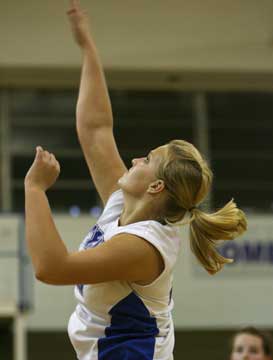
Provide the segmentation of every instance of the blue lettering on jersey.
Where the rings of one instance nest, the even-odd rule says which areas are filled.
[[[87,236],[85,238],[83,242],[82,247],[85,249],[93,247],[95,247],[101,243],[104,242],[104,234],[103,232],[97,224],[89,231],[89,232]]]
[[[89,231],[89,232],[81,245],[80,249],[86,249],[95,247],[104,242],[104,234],[103,232],[97,224]],[[78,284],[77,287],[81,294],[83,294],[83,290],[84,284]]]

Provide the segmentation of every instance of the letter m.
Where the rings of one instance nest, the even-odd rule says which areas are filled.
[[[254,262],[258,262],[262,260],[261,256],[262,254],[262,246],[260,243],[252,244],[248,243],[244,246],[246,261]]]

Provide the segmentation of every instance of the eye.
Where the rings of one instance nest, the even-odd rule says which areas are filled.
[[[253,354],[258,354],[259,351],[258,350],[256,347],[250,347],[250,353]]]
[[[144,160],[145,163],[148,163],[149,161],[148,155]]]
[[[239,353],[243,352],[243,347],[242,346],[239,346],[235,347],[234,351],[235,349],[235,353]]]

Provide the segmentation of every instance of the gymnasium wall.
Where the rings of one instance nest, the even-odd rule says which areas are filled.
[[[82,0],[82,5],[88,10],[96,40],[105,66],[111,69],[145,69],[224,70],[273,72],[273,41],[272,32],[273,2],[269,0],[243,0],[233,1],[203,0],[188,1],[184,0],[132,1],[108,1]],[[55,0],[42,1],[28,0],[23,3],[19,0],[1,1],[0,10],[0,68],[11,67],[74,67],[79,65],[80,55],[72,40],[65,13],[69,0],[53,1]]]

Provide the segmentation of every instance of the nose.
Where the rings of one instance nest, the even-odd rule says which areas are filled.
[[[133,158],[131,162],[133,167],[134,166],[138,163],[138,162],[142,160],[144,158],[134,158],[134,160]]]

